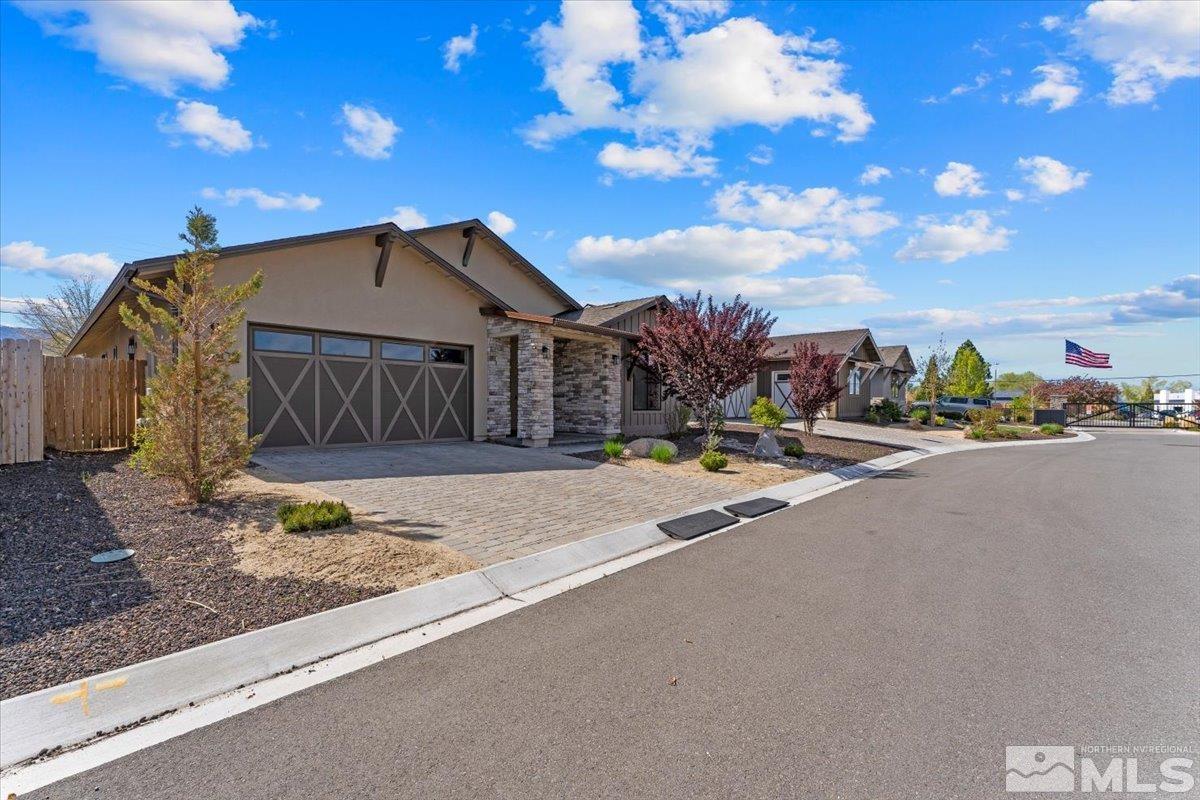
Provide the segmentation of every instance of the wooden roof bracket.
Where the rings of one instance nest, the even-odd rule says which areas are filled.
[[[465,247],[461,263],[464,268],[468,267],[469,260],[471,256],[477,236],[478,230],[476,226],[472,225],[464,228],[462,232],[463,237],[467,239],[467,243]]]
[[[377,235],[375,239],[375,245],[381,248],[375,271],[375,287],[382,287],[388,264],[392,247],[397,238],[396,234],[386,232]]]

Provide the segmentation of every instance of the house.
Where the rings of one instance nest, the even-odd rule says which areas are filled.
[[[871,377],[870,392],[872,400],[883,398],[891,400],[903,409],[907,409],[906,390],[907,383],[916,374],[916,366],[907,345],[894,345],[879,347],[882,365]]]
[[[865,328],[775,336],[767,353],[767,363],[758,373],[755,388],[756,396],[768,396],[791,416],[797,415],[788,399],[790,395],[790,359],[795,345],[804,342],[816,343],[822,354],[833,354],[839,358],[838,382],[843,386],[841,394],[826,412],[825,417],[837,419],[862,418],[869,407],[872,396],[872,377],[884,366],[883,357],[869,330]]]
[[[603,306],[582,306],[478,219],[406,231],[387,223],[222,248],[215,272],[219,283],[241,282],[262,269],[264,289],[244,305],[248,316],[236,339],[243,359],[232,368],[235,378],[249,378],[249,433],[263,436],[262,446],[332,446],[458,440],[511,439],[528,446],[543,446],[567,432],[594,435],[658,433],[666,427],[659,387],[622,363],[643,322],[653,323],[655,311],[666,298],[654,297]],[[125,264],[68,347],[68,355],[145,358],[134,336],[119,322],[119,304],[134,305],[133,276],[160,281],[173,271],[174,254]]]

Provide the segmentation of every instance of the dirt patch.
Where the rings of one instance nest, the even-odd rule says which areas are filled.
[[[470,561],[440,546],[388,536],[381,531],[337,531],[287,542],[274,538],[279,492],[302,497],[278,487],[259,492],[239,483],[228,496],[200,508],[178,507],[172,487],[131,469],[123,454],[52,455],[44,462],[0,467],[0,580],[0,697],[6,698],[373,597],[397,588],[470,568]],[[92,564],[88,558],[97,552],[123,547],[136,549],[135,557],[110,564]],[[351,561],[344,571],[304,573],[323,558]],[[349,574],[374,557],[391,566],[367,569],[363,578],[349,579]],[[280,545],[279,565],[266,567],[268,547]],[[385,575],[391,569],[414,569],[411,575]]]
[[[780,430],[777,437],[782,446],[793,441],[799,441],[805,447],[805,456],[799,459],[787,458],[776,460],[758,459],[727,445],[720,448],[729,458],[728,468],[715,472],[705,471],[697,460],[703,449],[694,432],[675,441],[680,453],[672,463],[660,464],[651,459],[637,458],[608,459],[602,449],[573,454],[592,461],[692,478],[699,478],[748,489],[762,488],[795,480],[896,452],[896,448],[879,444],[838,439],[785,430]],[[758,436],[757,428],[753,433],[732,425],[725,430],[723,439],[752,447]]]

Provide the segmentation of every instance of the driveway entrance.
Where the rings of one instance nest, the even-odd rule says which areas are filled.
[[[259,450],[253,461],[291,480],[306,483],[347,502],[355,511],[394,526],[400,536],[437,541],[490,565],[727,497],[731,489],[710,481],[658,474],[609,464],[600,464],[544,449],[515,448],[495,444],[465,442],[320,450]]]

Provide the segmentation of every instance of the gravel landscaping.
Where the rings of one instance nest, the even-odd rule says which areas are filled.
[[[652,470],[721,482],[737,488],[761,488],[790,481],[897,452],[897,448],[879,444],[811,435],[786,429],[778,431],[777,436],[781,447],[797,440],[805,447],[805,456],[799,459],[787,458],[772,460],[754,458],[739,448],[752,449],[760,429],[753,425],[728,424],[723,435],[723,445],[719,449],[728,456],[729,465],[718,472],[708,472],[701,467],[698,460],[703,448],[696,440],[698,433],[694,431],[674,441],[680,452],[672,463],[662,464],[648,458],[630,458],[610,459],[602,449],[576,453],[576,457],[638,469]]]
[[[130,468],[123,453],[91,455],[49,454],[45,462],[0,467],[0,572],[4,588],[0,606],[0,697],[6,698],[304,616],[473,568],[473,561],[438,544],[410,540],[366,524],[304,534],[283,534],[274,515],[281,500],[293,497],[298,487],[266,483],[249,475],[231,486],[229,496],[199,508],[178,506],[173,489]],[[130,560],[93,565],[88,558],[98,552],[125,547],[137,551]]]

